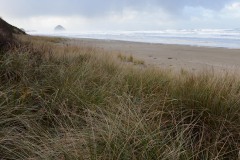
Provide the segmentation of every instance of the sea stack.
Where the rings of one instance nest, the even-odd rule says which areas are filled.
[[[54,31],[65,31],[65,28],[63,26],[59,25],[57,25],[54,29]]]

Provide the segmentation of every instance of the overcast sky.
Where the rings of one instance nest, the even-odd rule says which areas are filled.
[[[9,22],[17,26],[28,30],[51,31],[56,25],[61,24],[70,31],[101,30],[147,30],[170,29],[208,28],[240,28],[240,0],[38,0],[0,0],[0,16]]]

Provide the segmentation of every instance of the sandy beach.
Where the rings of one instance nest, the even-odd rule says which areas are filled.
[[[166,68],[170,68],[174,70],[184,69],[191,71],[211,70],[226,71],[238,71],[240,68],[240,49],[215,48],[179,45],[156,44],[150,43],[130,42],[126,41],[106,40],[82,39],[75,39],[70,42],[72,43],[95,47],[99,49],[103,49],[113,53],[114,54],[119,53],[129,55],[131,55],[136,58],[144,61],[146,65],[151,65],[157,67]]]

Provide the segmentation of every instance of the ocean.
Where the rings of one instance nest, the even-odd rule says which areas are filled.
[[[93,39],[114,40],[118,40],[138,42],[156,43],[165,44],[172,44],[187,45],[196,46],[215,47],[219,47],[235,49],[240,49],[240,29],[182,29],[180,30],[169,30],[147,31],[99,31],[77,32],[27,32],[32,35],[55,36],[65,37],[72,38],[89,38]]]

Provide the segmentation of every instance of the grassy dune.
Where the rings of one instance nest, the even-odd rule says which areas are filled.
[[[57,38],[49,38],[20,36],[20,43],[13,46],[7,51],[0,51],[0,111],[0,156],[4,159],[64,159],[68,160],[77,159],[164,159],[168,160],[203,159],[240,159],[240,82],[238,77],[229,74],[219,75],[209,72],[194,74],[183,71],[178,74],[165,70],[141,67],[133,67],[133,57],[125,62],[122,62],[123,56],[110,54],[91,48],[81,46],[65,45],[65,40]]]

